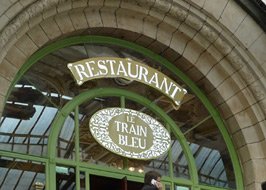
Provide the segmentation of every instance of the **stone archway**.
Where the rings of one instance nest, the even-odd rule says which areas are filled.
[[[4,100],[12,81],[23,63],[36,51],[45,45],[62,38],[79,34],[99,34],[123,38],[149,48],[165,57],[174,63],[190,77],[197,84],[202,86],[204,92],[211,99],[213,104],[216,105],[226,122],[242,164],[246,189],[259,189],[259,183],[265,179],[266,163],[265,118],[266,112],[265,91],[265,55],[263,56],[259,47],[263,48],[263,39],[265,42],[265,34],[256,26],[254,33],[247,39],[244,30],[247,26],[253,26],[248,16],[233,1],[219,1],[221,7],[215,9],[212,1],[201,2],[203,1],[192,2],[180,1],[176,2],[140,0],[132,1],[114,1],[110,2],[98,1],[31,1],[24,5],[19,2],[9,5],[2,17],[7,20],[1,30],[0,43],[1,54],[0,77],[1,84],[0,91],[0,114],[3,109]],[[230,15],[238,17],[228,21]],[[174,58],[167,55],[174,52]]]

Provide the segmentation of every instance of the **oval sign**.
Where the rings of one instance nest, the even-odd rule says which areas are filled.
[[[96,140],[104,147],[112,152],[125,157],[137,159],[152,159],[158,157],[168,151],[171,142],[170,135],[163,125],[149,115],[134,110],[122,108],[106,108],[108,109],[103,109],[95,113],[91,118],[89,124],[91,133]]]

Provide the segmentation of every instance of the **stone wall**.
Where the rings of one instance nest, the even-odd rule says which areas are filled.
[[[106,35],[115,35],[142,45],[155,51],[161,52],[166,50],[155,44],[160,42],[169,50],[174,51],[180,55],[171,61],[183,70],[196,83],[209,83],[212,84],[203,91],[209,97],[214,105],[218,108],[228,127],[229,132],[241,161],[246,189],[259,190],[261,182],[266,180],[266,85],[266,52],[266,36],[262,29],[255,23],[253,19],[232,0],[176,0],[172,1],[158,0],[114,0],[110,1],[96,0],[74,0],[70,1],[62,0],[0,0],[0,116],[3,109],[5,98],[12,81],[25,61],[36,51],[45,45],[62,38],[79,34],[89,34],[95,30]]]

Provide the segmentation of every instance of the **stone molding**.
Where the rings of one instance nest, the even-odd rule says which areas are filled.
[[[205,51],[212,53],[211,46],[222,55],[211,55],[215,63],[205,72],[208,80],[208,72],[211,72],[215,65],[222,64],[225,59],[230,65],[235,77],[238,81],[232,80],[238,88],[234,94],[222,96],[225,104],[231,104],[232,98],[237,99],[238,95],[247,105],[241,110],[231,116],[235,119],[238,126],[234,133],[242,130],[238,115],[244,115],[249,107],[253,116],[257,118],[257,133],[262,133],[262,128],[266,126],[260,121],[266,118],[266,99],[265,75],[265,64],[255,57],[235,35],[221,23],[216,21],[208,12],[204,11],[200,12],[199,7],[193,3],[188,1],[140,0],[116,0],[107,2],[96,0],[74,0],[70,1],[64,0],[41,0],[37,1],[33,1],[20,11],[1,29],[0,38],[0,68],[8,64],[16,65],[18,70],[20,68],[17,64],[9,62],[4,58],[15,48],[21,51],[23,42],[31,41],[27,35],[38,26],[44,26],[45,22],[49,23],[49,19],[58,26],[58,34],[50,38],[45,39],[37,46],[32,45],[32,49],[21,53],[27,58],[35,51],[44,44],[75,31],[84,30],[88,27],[96,27],[94,26],[120,28],[132,31],[146,35],[169,46],[175,38],[174,34],[181,32],[183,36],[188,39],[184,42],[184,46],[178,53],[190,60],[189,54],[194,53],[195,57],[191,62],[195,67],[199,66],[199,60]],[[6,85],[1,86],[1,95],[0,99],[3,100],[6,93],[12,77],[1,75],[0,81],[6,81]],[[73,25],[74,14],[80,14],[83,18],[85,17],[88,25],[84,25],[84,28]],[[66,31],[69,27],[64,28],[59,25],[57,19],[68,19],[68,15],[72,20],[69,24],[74,26],[70,30]],[[223,83],[230,82],[227,77],[220,83],[215,86],[218,91]],[[251,186],[251,184],[262,180],[255,177],[253,181],[249,181],[247,185]],[[243,97],[242,90],[246,90],[250,93],[248,97]],[[250,144],[242,134],[241,137],[244,141],[244,146]],[[200,35],[206,47],[198,41],[197,35]],[[94,22],[88,18],[88,14],[93,14],[95,19]],[[198,47],[194,52],[190,50],[196,46]],[[171,32],[167,34],[164,26],[168,26],[167,32]],[[3,108],[3,101],[0,104],[1,111]],[[165,38],[172,39],[166,43]],[[252,157],[252,161],[256,162],[256,158]],[[256,123],[251,123],[251,125],[246,127],[251,127]],[[263,116],[256,116],[258,112]],[[83,12],[74,12],[79,9]],[[60,18],[64,13],[66,16]],[[264,145],[259,145],[265,147],[265,142]],[[253,152],[248,149],[247,151]]]

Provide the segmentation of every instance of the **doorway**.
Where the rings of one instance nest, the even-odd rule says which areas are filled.
[[[126,176],[120,175],[122,176],[117,176],[115,177],[110,173],[107,175],[96,174],[92,172],[92,173],[88,171],[77,171],[72,167],[58,166],[56,168],[56,189],[59,190],[77,190],[75,189],[82,190],[103,190],[107,189],[118,190],[139,190],[143,187],[143,183],[135,181],[128,180]]]
[[[142,188],[143,184],[143,183],[131,181],[128,181],[126,177],[125,177],[121,179],[117,179],[109,177],[100,176],[94,175],[90,175],[90,190],[97,190],[101,189],[102,190],[106,189],[119,190],[139,190]]]

